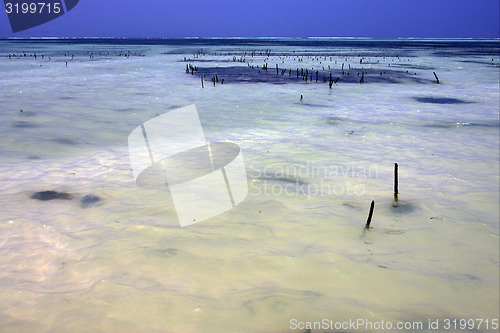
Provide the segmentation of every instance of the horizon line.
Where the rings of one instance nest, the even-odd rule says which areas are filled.
[[[391,40],[447,40],[451,41],[456,40],[500,40],[500,37],[403,37],[387,38],[365,37],[323,37],[319,36],[299,37],[278,37],[274,36],[260,37],[241,37],[237,36],[225,37],[195,37],[191,36],[181,37],[135,37],[89,36],[82,37],[80,36],[62,37],[54,36],[42,36],[40,37],[0,37],[0,40],[48,40],[71,39],[134,39],[157,40],[170,40],[193,39],[198,39],[202,40],[207,39],[239,39],[243,40],[246,39],[286,39],[290,40],[307,39],[319,39],[342,40],[374,40],[378,41]]]

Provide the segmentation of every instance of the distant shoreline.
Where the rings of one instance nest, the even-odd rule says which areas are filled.
[[[311,37],[181,37],[177,38],[163,37],[0,37],[0,40],[9,40],[36,41],[81,40],[87,41],[90,40],[136,40],[159,41],[171,41],[196,40],[200,41],[207,40],[213,41],[215,40],[250,41],[256,40],[259,41],[264,41],[268,40],[275,41],[279,40],[286,41],[363,41],[386,42],[404,42],[406,41],[417,42],[421,41],[426,42],[434,41],[439,42],[456,42],[471,41],[494,42],[500,42],[500,38],[417,38],[413,37],[401,38],[382,38],[360,37],[316,37]]]
[[[453,48],[457,47],[464,48],[486,48],[496,50],[500,50],[500,39],[441,39],[418,39],[414,38],[386,39],[358,38],[336,38],[331,37],[285,38],[278,37],[244,38],[235,37],[187,38],[140,38],[94,37],[45,37],[41,38],[0,38],[0,42],[23,43],[63,44],[134,45],[159,45],[182,46],[223,46],[227,45],[247,47],[249,46],[272,47],[278,46],[301,47],[371,47],[375,46],[390,49],[395,49],[403,47],[446,48]]]

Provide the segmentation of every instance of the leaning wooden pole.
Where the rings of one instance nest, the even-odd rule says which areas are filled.
[[[374,200],[372,200],[370,207],[369,213],[365,228],[368,229],[370,228],[370,226],[373,214],[374,206]]]
[[[434,71],[433,73],[436,80],[436,83],[439,84],[440,83],[437,75]]]

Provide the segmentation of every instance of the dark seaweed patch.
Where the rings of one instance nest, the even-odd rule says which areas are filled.
[[[19,121],[13,124],[14,129],[15,128],[34,128],[39,127],[35,124],[34,124],[22,121]]]
[[[288,76],[280,75],[274,75],[269,71],[262,70],[245,67],[232,66],[230,67],[199,67],[198,71],[195,72],[196,75],[203,77],[208,80],[217,75],[220,81],[224,78],[224,83],[264,83],[264,82],[276,84],[283,84],[289,81]]]
[[[333,80],[339,84],[346,83],[355,83],[359,84],[363,75],[363,83],[403,83],[407,82],[416,83],[434,83],[434,80],[422,78],[402,70],[374,69],[356,68],[352,67],[348,70],[318,70],[318,79],[316,82],[316,71],[308,71],[307,81],[303,74],[303,70],[299,69],[299,74],[297,77],[297,68],[292,69],[288,68],[279,68],[278,73],[275,68],[270,68],[266,71],[264,68],[237,66],[229,66],[225,67],[199,67],[193,74],[199,77],[203,77],[205,81],[209,81],[217,77],[219,84],[224,78],[224,84],[229,83],[269,83],[274,84],[297,83],[315,83],[327,85],[330,79],[330,73]]]
[[[297,103],[295,104],[299,104],[303,106],[314,108],[327,108],[331,106],[327,105],[319,104],[309,103],[305,103],[299,102],[301,103]]]
[[[18,113],[19,116],[28,117],[37,115],[36,114],[36,113],[32,111],[28,111],[20,110]]]
[[[462,104],[475,103],[473,102],[467,101],[459,99],[454,98],[442,97],[414,97],[412,98],[421,103],[442,104]]]
[[[413,212],[418,209],[418,208],[419,207],[412,203],[399,200],[397,206],[393,208],[393,211],[399,213],[409,213]]]
[[[327,120],[326,118],[326,123],[330,125],[336,126],[341,124],[343,120],[339,118],[328,118]]]
[[[344,202],[342,205],[346,207],[358,210],[364,210],[364,206],[363,208],[359,202],[352,201],[354,202]]]
[[[273,175],[275,176],[264,177],[258,178],[259,180],[276,182],[281,183],[291,184],[300,185],[306,185],[309,183],[305,181],[295,177],[291,177],[283,175]]]
[[[92,194],[90,194],[85,196],[80,200],[80,204],[82,208],[87,208],[102,203],[102,199],[99,197]]]
[[[34,193],[31,196],[32,199],[34,199],[42,201],[46,201],[59,199],[60,200],[70,200],[73,198],[71,194],[64,192],[59,192],[50,190],[48,191],[42,191]]]
[[[80,142],[77,141],[72,139],[64,138],[60,138],[56,139],[50,140],[51,141],[62,144],[67,145],[72,145],[70,146],[76,145]]]

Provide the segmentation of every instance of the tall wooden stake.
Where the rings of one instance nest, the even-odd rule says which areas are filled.
[[[392,205],[395,207],[399,206],[398,205],[398,169],[398,165],[399,164],[395,163],[394,170],[394,200]]]
[[[372,200],[369,212],[368,218],[366,224],[366,229],[369,229],[370,227],[370,225],[372,218],[374,207],[374,200]]]

